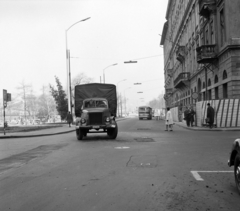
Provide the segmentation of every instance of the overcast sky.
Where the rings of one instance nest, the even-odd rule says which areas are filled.
[[[159,94],[163,93],[164,87],[164,81],[163,50],[160,46],[160,37],[165,19],[166,9],[168,0],[64,0],[43,0],[39,1],[35,0],[28,1],[16,0],[17,1],[10,0],[4,1],[0,0],[0,69],[1,73],[0,80],[0,89],[6,89],[10,93],[17,93],[16,87],[24,80],[26,84],[32,84],[35,93],[39,95],[42,85],[55,84],[54,76],[57,75],[65,88],[67,80],[66,63],[66,41],[65,30],[77,21],[90,17],[87,21],[81,22],[73,26],[67,33],[68,47],[71,53],[71,74],[73,79],[78,73],[84,73],[89,77],[93,78],[95,82],[100,82],[100,77],[103,81],[103,69],[112,64],[118,63],[118,65],[109,67],[105,71],[105,77],[106,83],[112,83],[118,85],[118,90],[130,100],[135,103],[139,104],[144,104],[139,98],[144,98],[145,102],[157,98]],[[137,60],[137,64],[124,64],[124,61]],[[137,82],[142,83],[142,85],[132,85]],[[144,93],[136,94],[141,91]]]

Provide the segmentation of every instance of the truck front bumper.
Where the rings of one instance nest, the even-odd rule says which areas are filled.
[[[88,130],[95,129],[99,130],[97,129],[104,129],[102,130],[107,129],[116,128],[116,125],[114,124],[111,124],[107,125],[83,125],[77,126],[74,128],[79,129],[83,129]]]

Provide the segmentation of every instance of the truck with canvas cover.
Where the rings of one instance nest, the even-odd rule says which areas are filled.
[[[112,84],[91,83],[89,84],[79,85],[75,86],[75,104],[76,126],[76,135],[78,140],[82,140],[89,133],[107,133],[111,139],[116,139],[118,132],[118,127],[115,119],[117,110],[117,99],[116,86]]]

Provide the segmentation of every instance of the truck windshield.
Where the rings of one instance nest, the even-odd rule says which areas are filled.
[[[105,100],[88,100],[90,101],[85,101],[84,104],[84,108],[105,108],[109,107],[107,105],[107,101]]]

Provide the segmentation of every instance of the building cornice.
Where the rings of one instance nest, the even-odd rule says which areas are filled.
[[[160,45],[164,45],[165,40],[168,28],[168,22],[167,20],[164,24],[161,38]]]

